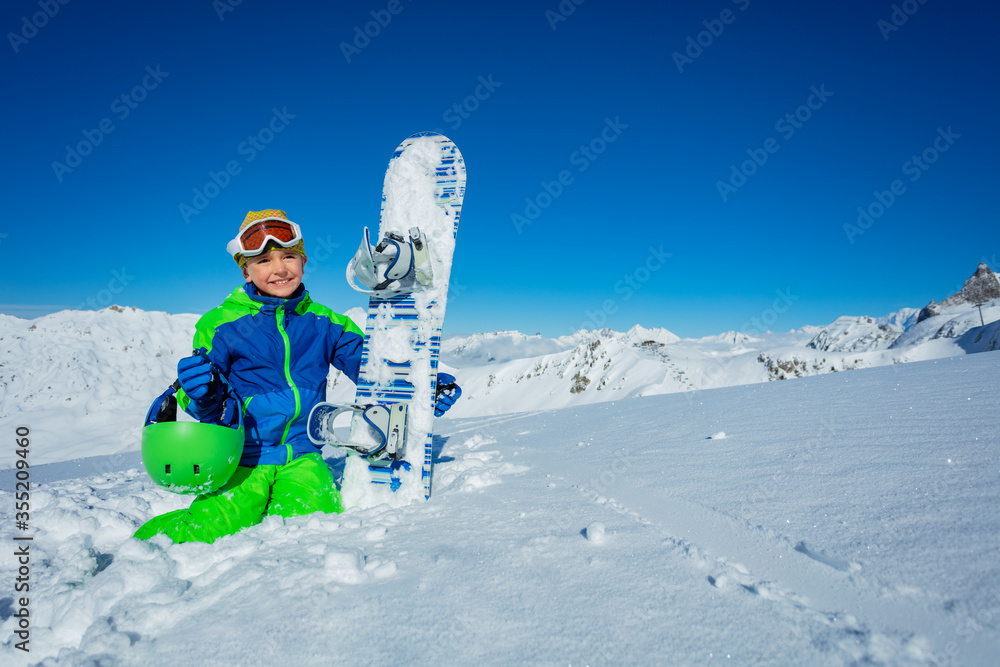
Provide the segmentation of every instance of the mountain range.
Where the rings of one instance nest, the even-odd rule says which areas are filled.
[[[808,326],[782,333],[732,331],[700,339],[681,338],[666,329],[649,329],[637,326],[624,333],[605,329],[579,332],[551,340],[510,331],[449,338],[443,343],[442,360],[461,379],[467,398],[455,405],[454,416],[475,416],[600,402],[641,396],[756,383],[1000,349],[1000,278],[982,263],[961,289],[939,304],[933,301],[924,308],[905,308],[881,317],[844,316],[825,326]]]
[[[581,331],[554,339],[507,331],[446,338],[442,346],[442,368],[457,376],[464,393],[449,417],[471,417],[581,405],[653,395],[764,382],[1000,349],[1000,278],[983,263],[961,289],[940,303],[932,301],[923,309],[907,308],[880,317],[844,316],[825,326],[808,326],[786,332],[729,332],[698,339],[682,338],[665,329],[635,326],[623,333],[607,329]],[[150,312],[115,305],[99,311],[63,311],[30,320],[0,314],[0,424],[13,429],[22,414],[34,415],[36,437],[52,438],[52,448],[40,448],[38,463],[69,458],[58,447],[73,447],[77,457],[133,451],[138,447],[138,427],[150,402],[174,379],[177,360],[188,353],[197,315]],[[355,386],[335,370],[328,380],[328,399],[335,402],[351,402]],[[66,423],[66,415],[77,429],[69,445],[63,432],[46,432],[46,414],[56,423]],[[364,310],[354,308],[346,313],[363,326]],[[11,464],[10,453],[0,455],[0,467]]]

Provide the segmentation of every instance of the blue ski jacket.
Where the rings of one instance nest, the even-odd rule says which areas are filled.
[[[364,333],[348,318],[312,301],[303,285],[288,299],[261,295],[253,283],[247,283],[229,294],[223,303],[200,318],[196,326],[193,348],[205,348],[209,357],[226,377],[244,406],[245,443],[240,465],[283,464],[320,449],[309,440],[306,429],[307,418],[312,407],[325,399],[327,378],[331,364],[357,383]],[[178,393],[178,404],[194,418],[204,421],[218,418],[222,407],[222,391],[194,402],[181,389]]]

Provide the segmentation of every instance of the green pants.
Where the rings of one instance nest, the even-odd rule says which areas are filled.
[[[230,481],[219,490],[196,498],[188,509],[177,510],[151,519],[135,532],[134,537],[146,540],[158,534],[165,534],[177,543],[195,541],[211,543],[220,537],[233,534],[247,527],[260,523],[265,516],[276,515],[288,518],[317,512],[338,513],[343,511],[340,495],[330,470],[320,454],[308,454],[283,465],[262,465],[254,467],[238,467]]]

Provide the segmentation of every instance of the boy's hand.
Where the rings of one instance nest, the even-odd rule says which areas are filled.
[[[208,396],[216,380],[210,360],[203,354],[197,352],[192,356],[183,358],[178,362],[177,373],[181,386],[187,395],[193,400],[197,401]]]
[[[453,406],[456,400],[461,396],[462,392],[461,388],[456,383],[456,378],[450,374],[444,373],[439,373],[437,377],[437,393],[434,413],[435,417],[440,417]]]

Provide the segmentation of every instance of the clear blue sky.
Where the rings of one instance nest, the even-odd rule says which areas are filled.
[[[983,260],[1000,269],[1000,206],[996,197],[998,44],[994,32],[1000,8],[971,0],[893,3],[856,1],[813,3],[748,0],[660,3],[597,0],[482,3],[449,1],[293,2],[183,0],[168,3],[12,0],[3,4],[4,156],[1,167],[6,213],[0,225],[0,246],[8,260],[0,311],[28,318],[59,309],[117,304],[175,312],[206,312],[242,280],[224,247],[249,209],[283,208],[303,226],[311,259],[306,285],[315,299],[341,312],[365,302],[344,282],[344,268],[367,225],[376,227],[384,166],[397,142],[416,131],[439,128],[460,145],[468,165],[468,186],[445,334],[513,329],[555,337],[585,327],[663,326],[685,337],[754,328],[754,317],[776,330],[827,323],[842,314],[878,314],[948,296]],[[203,208],[186,220],[181,205]],[[859,206],[874,214],[858,226]],[[67,157],[67,145],[88,155]]]

